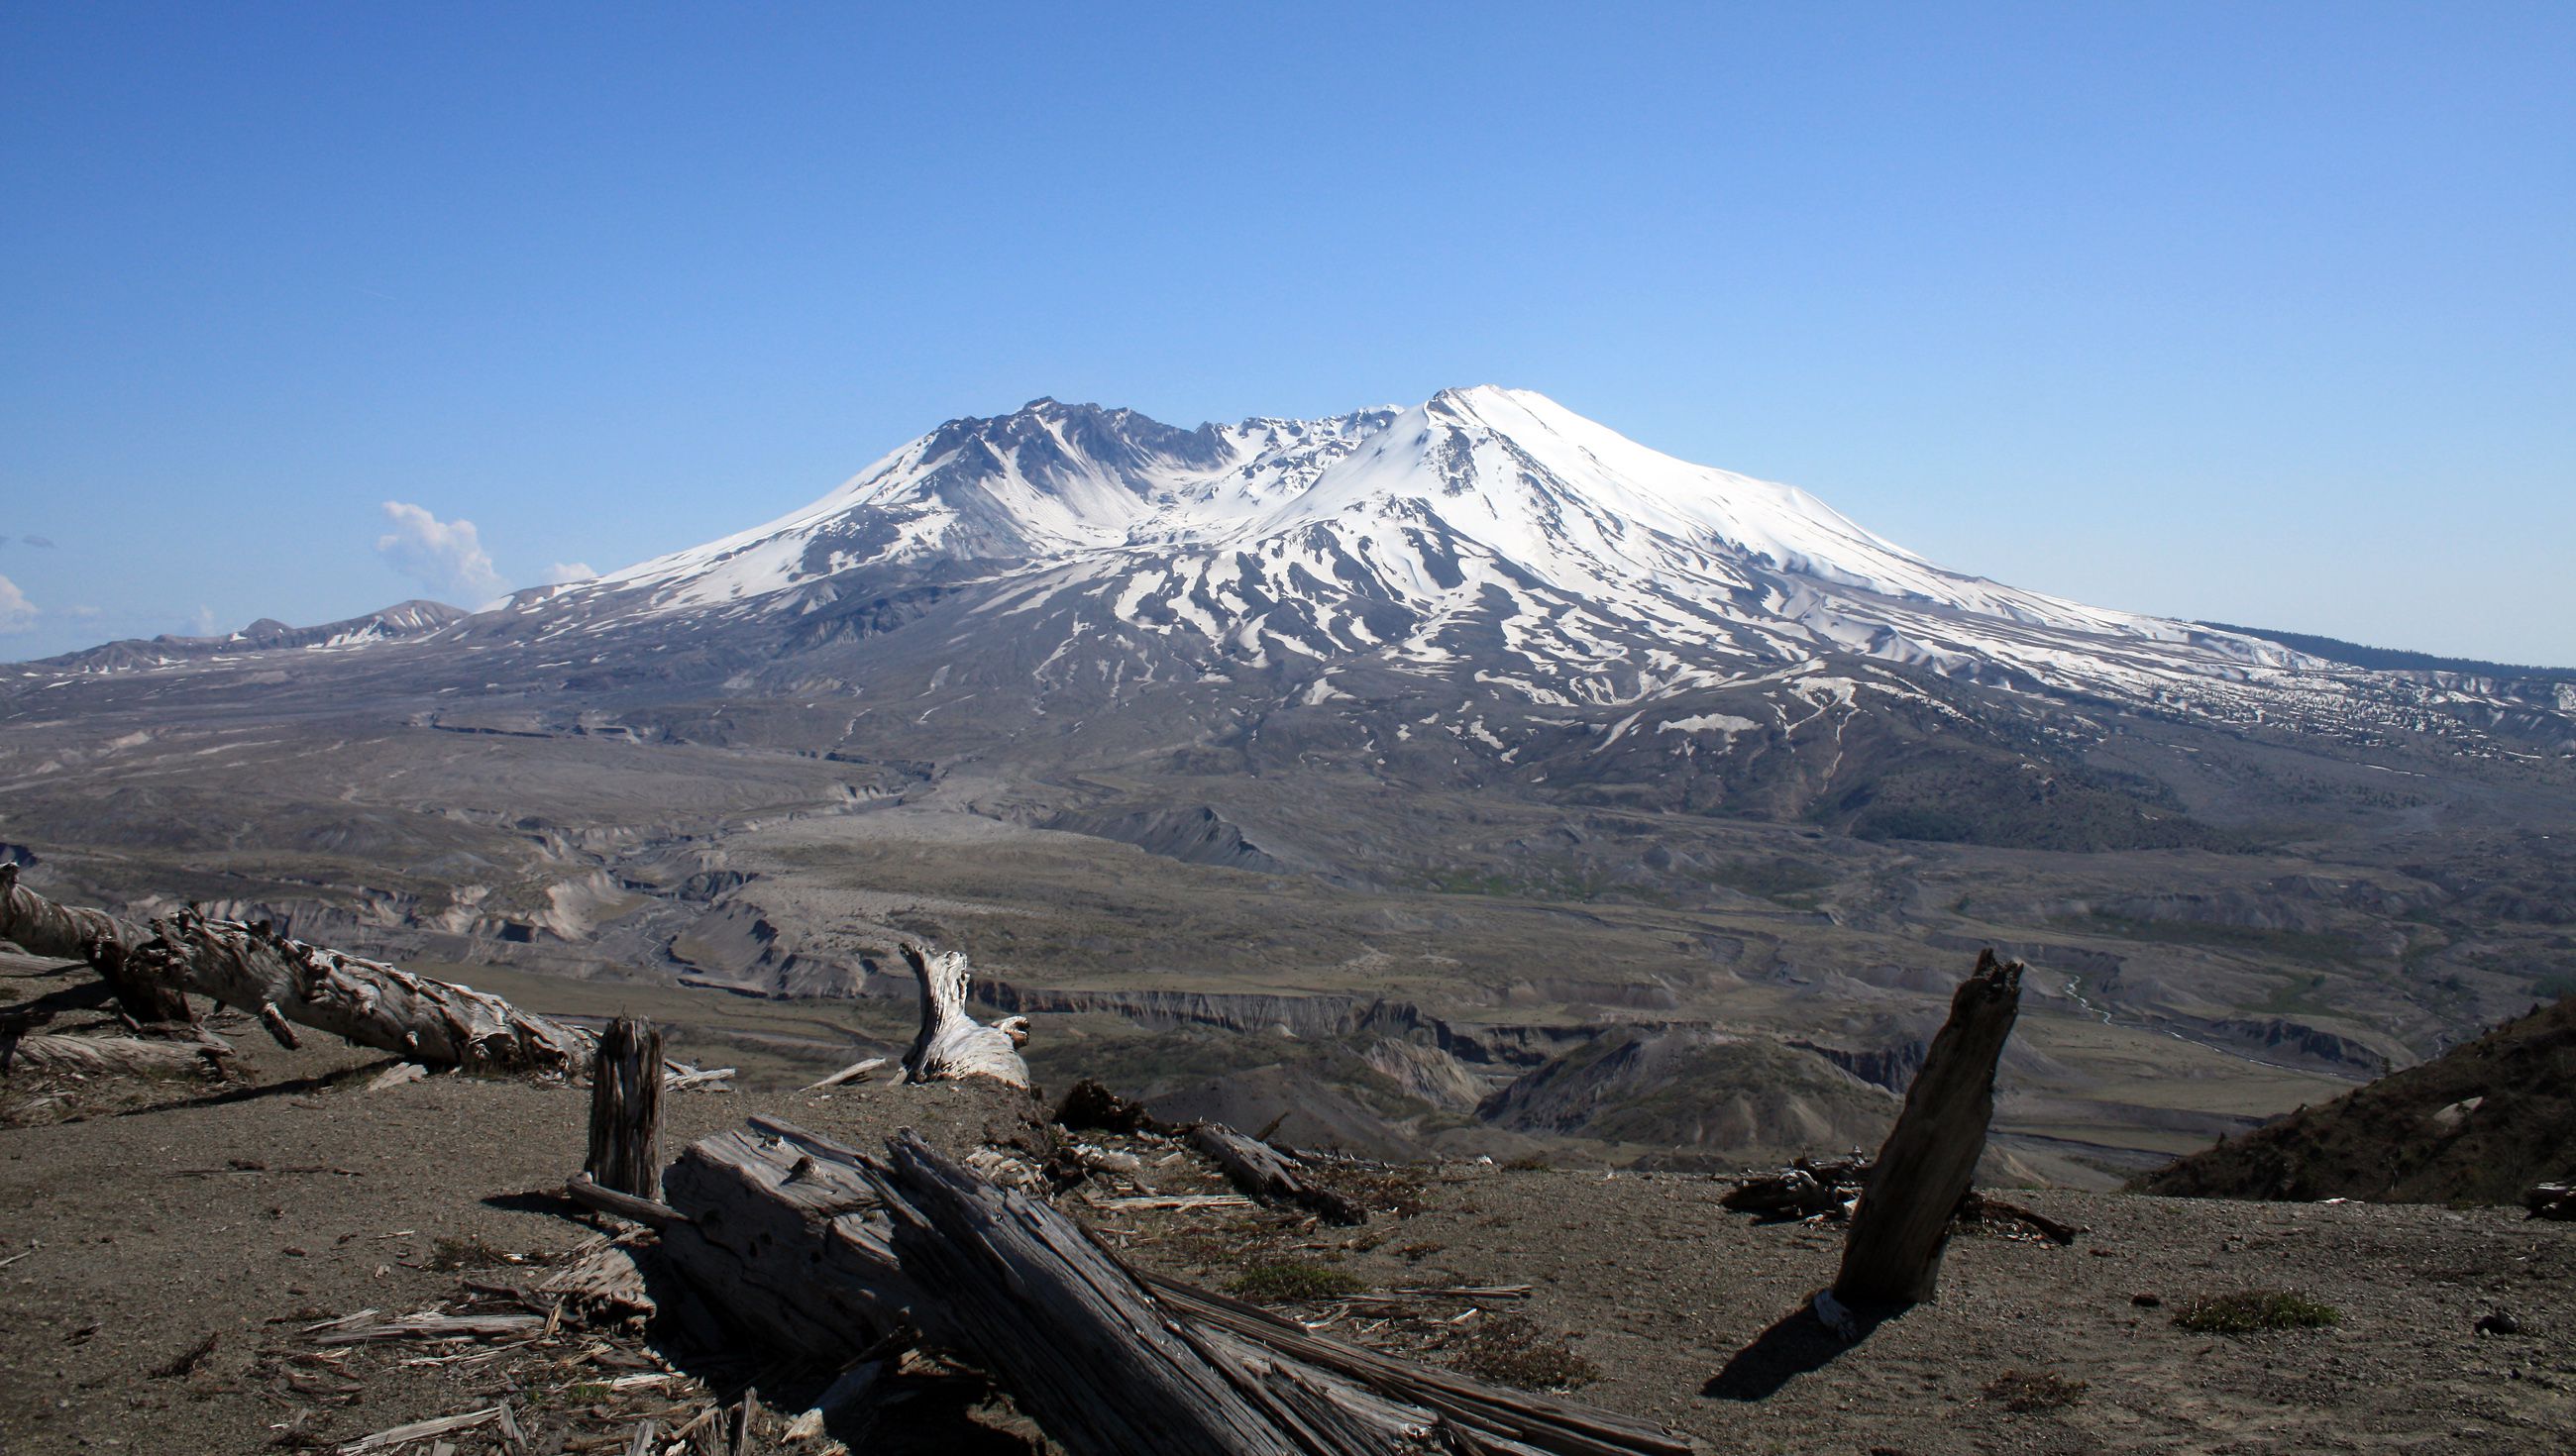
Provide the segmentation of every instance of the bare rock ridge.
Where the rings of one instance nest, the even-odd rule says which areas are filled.
[[[350,648],[430,634],[467,617],[469,612],[434,600],[414,599],[356,617],[301,629],[266,617],[232,633],[203,637],[166,634],[149,639],[125,639],[42,660],[36,666],[82,672],[127,670],[275,651]]]
[[[2534,1010],[2436,1058],[2381,1078],[2321,1106],[2301,1109],[2137,1180],[2144,1191],[2173,1195],[2307,1201],[2339,1197],[2374,1201],[2510,1203],[2532,1186],[2576,1173],[2576,996]]]

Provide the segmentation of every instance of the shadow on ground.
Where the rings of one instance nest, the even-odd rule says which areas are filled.
[[[1766,1399],[1794,1379],[1820,1369],[1865,1340],[1880,1324],[1902,1315],[1903,1310],[1851,1311],[1853,1331],[1848,1337],[1826,1326],[1809,1303],[1802,1302],[1734,1355],[1701,1390],[1703,1398],[1751,1402]]]

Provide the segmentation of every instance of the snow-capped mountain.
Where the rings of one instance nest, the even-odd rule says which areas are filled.
[[[2415,734],[2476,754],[2576,750],[2576,693],[2555,682],[2372,672],[2306,656],[2259,636],[2083,605],[1943,568],[1871,532],[1803,491],[1663,455],[1530,391],[1477,386],[1406,407],[1178,429],[1131,412],[1041,399],[1006,416],[956,419],[899,448],[811,505],[749,530],[583,582],[523,591],[499,608],[445,624],[415,609],[322,629],[30,665],[16,680],[33,693],[128,670],[196,672],[294,647],[309,666],[260,691],[337,702],[412,700],[425,720],[482,722],[465,705],[513,701],[508,721],[914,760],[987,753],[1070,772],[1156,754],[1249,767],[1273,754],[1373,773],[1408,755],[1461,783],[1504,772],[1535,786],[1616,779],[1673,802],[1743,804],[1758,788],[1782,814],[1864,799],[1892,753],[1948,763],[1945,794],[1984,793],[2041,743],[2102,743],[2106,712],[2327,735],[2360,748]],[[1863,753],[1853,733],[1897,733],[1906,743]],[[1955,762],[1970,737],[1986,745],[1973,775]]]
[[[1261,419],[1183,431],[1129,412],[1041,399],[1006,417],[955,420],[888,455],[824,498],[768,524],[573,586],[523,596],[520,612],[621,619],[816,613],[889,572],[1016,579],[1015,614],[1043,599],[1082,604],[1083,629],[1197,641],[1216,656],[1257,664],[1298,656],[1324,664],[1358,657],[1435,672],[1468,660],[1541,702],[1626,700],[1648,685],[1707,684],[1836,652],[1905,663],[1951,676],[2140,694],[2173,677],[2233,680],[2301,665],[2278,644],[2141,615],[2097,609],[1944,569],[1870,532],[1799,489],[1682,461],[1640,445],[1533,392],[1486,387],[1445,391],[1413,409],[1370,409],[1316,421]]]

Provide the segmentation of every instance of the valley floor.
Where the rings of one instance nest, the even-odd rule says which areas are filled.
[[[1718,1207],[1728,1183],[1703,1176],[1447,1164],[1420,1170],[1422,1211],[1352,1231],[1299,1231],[1260,1211],[1111,1214],[1065,1199],[1143,1262],[1220,1286],[1265,1248],[1330,1264],[1372,1288],[1529,1283],[1523,1313],[1603,1372],[1576,1397],[1688,1429],[1715,1451],[1818,1453],[2536,1451],[2576,1447],[2576,1229],[2490,1208],[2269,1205],[2062,1192],[2015,1195],[2088,1231],[2070,1248],[1984,1236],[1954,1241],[1940,1299],[1841,1346],[1800,1312],[1839,1258],[1838,1231],[1754,1224]],[[518,1280],[503,1253],[550,1258],[588,1235],[555,1192],[583,1153],[583,1092],[452,1076],[369,1093],[374,1057],[341,1049],[288,1053],[247,1044],[250,1081],[227,1089],[173,1081],[88,1099],[81,1120],[0,1129],[0,1447],[10,1452],[240,1452],[340,1444],[405,1421],[475,1409],[526,1365],[419,1362],[419,1347],[362,1351],[345,1404],[290,1432],[292,1353],[312,1349],[303,1326],[370,1306],[393,1314],[456,1299],[462,1268]],[[996,1090],[896,1087],[839,1093],[680,1094],[670,1101],[665,1150],[762,1111],[865,1145],[902,1124],[956,1147],[1007,1134],[1018,1114]],[[2292,1287],[2341,1310],[2336,1328],[2231,1337],[2186,1333],[2171,1318],[2193,1296],[2254,1287]],[[2083,1382],[2071,1405],[2017,1413],[1990,1386],[2009,1370]],[[534,1450],[583,1448],[577,1412],[529,1406]],[[1028,1451],[1023,1428],[985,1412],[967,1450]],[[1341,1311],[1327,1333],[1369,1339],[1372,1310]],[[2481,1316],[2510,1313],[2522,1334],[2479,1334]],[[1471,1303],[1426,1311],[1442,1323]]]

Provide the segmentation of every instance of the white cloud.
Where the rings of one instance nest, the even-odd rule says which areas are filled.
[[[35,626],[39,613],[36,607],[13,582],[4,576],[0,576],[0,634],[15,634],[30,630]]]
[[[209,606],[201,604],[186,622],[186,636],[209,637],[218,635],[218,628],[214,610]]]
[[[394,529],[378,539],[377,550],[395,568],[443,596],[470,607],[500,596],[506,587],[480,541],[476,526],[465,519],[443,522],[421,506],[387,500],[381,507]]]
[[[586,563],[575,562],[571,563],[558,563],[549,567],[542,578],[542,583],[548,585],[558,585],[594,579],[600,574]]]

